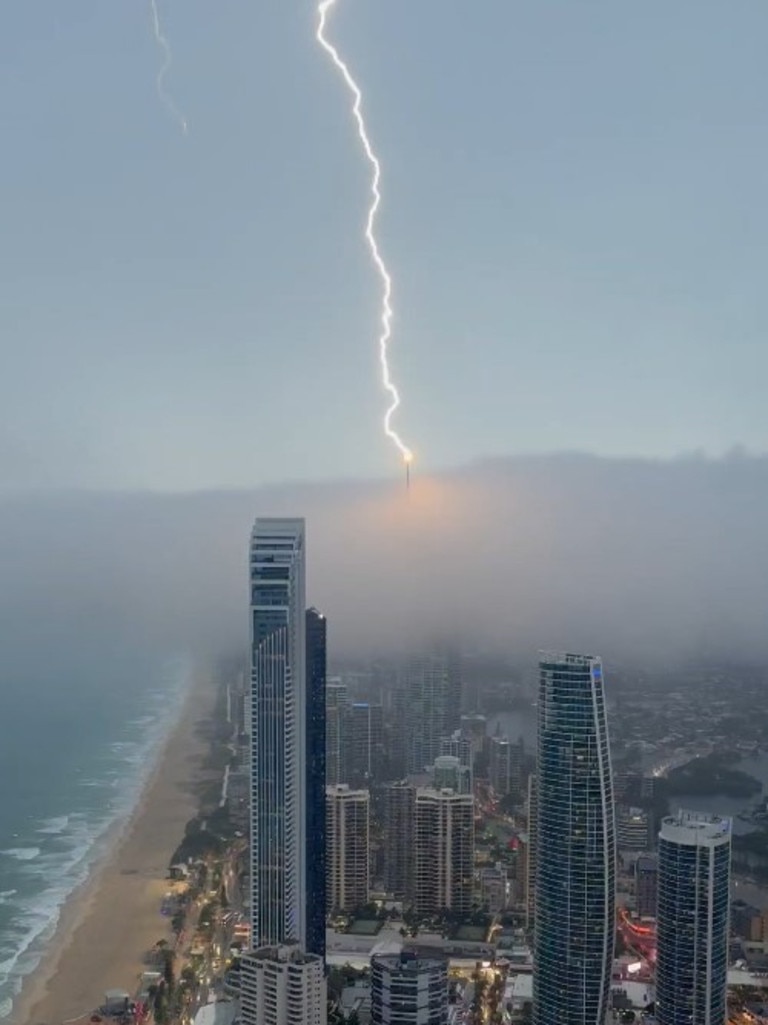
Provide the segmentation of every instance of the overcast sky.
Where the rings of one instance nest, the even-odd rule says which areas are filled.
[[[648,0],[641,4],[563,0],[341,0],[330,31],[365,87],[369,127],[385,167],[382,243],[396,281],[397,330],[393,359],[405,403],[398,424],[427,472],[484,455],[573,449],[659,456],[700,449],[719,453],[737,442],[766,450],[767,290],[768,8],[764,0]],[[349,118],[348,97],[315,42],[314,5],[300,0],[157,0],[175,61],[166,82],[191,125],[186,138],[158,100],[154,82],[162,57],[152,37],[149,0],[39,0],[3,4],[0,26],[0,120],[2,124],[0,267],[0,479],[5,487],[55,486],[201,488],[288,479],[379,476],[397,465],[378,428],[383,405],[376,360],[377,283],[359,239],[369,183]]]
[[[692,459],[664,462],[562,456],[495,460],[458,472],[419,478],[408,493],[394,483],[309,484],[197,495],[112,495],[22,496],[0,502],[0,689],[19,665],[58,666],[82,650],[116,643],[132,649],[213,653],[243,649],[247,642],[247,545],[255,512],[307,517],[308,600],[328,614],[331,661],[344,654],[399,653],[441,637],[514,655],[533,666],[538,648],[600,652],[612,666],[621,660],[646,666],[667,658],[746,661],[767,658],[768,548],[765,543],[765,510],[768,505],[768,458]]]

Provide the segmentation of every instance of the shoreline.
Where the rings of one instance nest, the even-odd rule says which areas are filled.
[[[111,988],[125,988],[132,996],[144,966],[143,955],[157,940],[171,936],[170,921],[160,915],[161,900],[168,887],[168,868],[171,856],[183,837],[186,823],[200,811],[199,786],[220,776],[219,772],[202,768],[210,747],[208,741],[198,733],[198,723],[211,719],[216,699],[216,684],[210,675],[196,672],[177,719],[163,743],[131,813],[115,822],[100,840],[88,878],[68,896],[37,968],[25,978],[7,1021],[10,1025],[56,1025],[69,1019],[88,1018],[103,1001],[104,993]]]

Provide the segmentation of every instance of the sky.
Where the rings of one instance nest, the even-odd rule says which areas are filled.
[[[425,474],[491,456],[570,451],[669,458],[684,452],[722,453],[737,444],[765,452],[768,424],[763,384],[768,368],[768,290],[764,289],[768,220],[764,198],[768,153],[768,9],[763,0],[650,0],[640,5],[564,0],[340,0],[328,32],[365,88],[367,123],[384,169],[380,236],[395,283],[396,330],[391,359],[404,402],[397,425]],[[3,125],[0,338],[0,480],[4,489],[57,488],[187,490],[257,486],[269,481],[380,477],[400,472],[397,457],[380,432],[383,409],[376,350],[379,287],[360,237],[369,185],[343,86],[314,40],[315,7],[303,0],[157,0],[174,59],[166,84],[191,126],[186,138],[159,100],[154,82],[163,57],[153,37],[149,1],[40,0],[3,6],[0,36],[0,117]]]

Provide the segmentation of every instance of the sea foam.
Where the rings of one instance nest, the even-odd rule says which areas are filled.
[[[0,854],[19,861],[29,861],[38,857],[41,853],[40,847],[22,847],[20,848],[12,848],[0,851]]]
[[[106,849],[111,826],[130,815],[152,771],[165,742],[177,719],[191,679],[190,664],[180,658],[164,673],[165,685],[145,692],[142,703],[149,712],[118,724],[125,735],[104,744],[104,761],[95,779],[93,769],[74,786],[87,803],[83,808],[71,808],[66,813],[38,820],[29,834],[19,834],[20,845],[0,851],[0,874],[3,856],[9,865],[18,863],[13,879],[19,885],[0,892],[0,905],[5,916],[0,933],[0,1021],[12,1013],[14,999],[19,994],[24,977],[35,970],[53,936],[67,898],[87,879],[93,863]]]

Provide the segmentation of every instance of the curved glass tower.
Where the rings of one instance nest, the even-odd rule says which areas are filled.
[[[535,891],[533,1025],[604,1025],[609,999],[615,924],[615,829],[611,774],[601,660],[590,655],[544,655],[540,662],[537,787],[538,794],[536,887]]]
[[[726,1019],[731,841],[731,819],[680,811],[663,820],[659,837],[657,922],[657,972],[656,1015],[659,1025],[721,1025]]]

